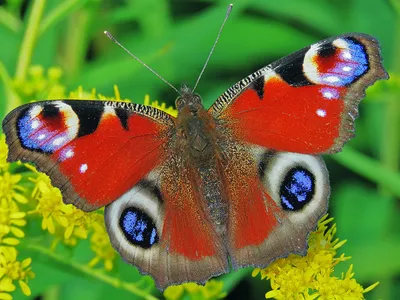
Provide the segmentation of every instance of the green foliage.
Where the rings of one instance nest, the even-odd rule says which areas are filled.
[[[346,254],[351,255],[357,277],[365,287],[379,280],[380,286],[371,292],[371,298],[394,299],[400,294],[399,280],[400,226],[399,220],[400,176],[400,1],[352,0],[282,0],[278,1],[232,0],[234,9],[198,88],[207,107],[227,88],[253,71],[277,59],[323,38],[347,32],[361,32],[373,35],[380,41],[385,65],[391,76],[390,81],[378,83],[367,91],[367,98],[361,103],[360,116],[356,123],[357,137],[347,144],[342,153],[327,157],[332,187],[330,214],[336,217],[339,237],[349,241],[346,245]],[[40,98],[41,94],[27,91],[25,95],[20,89],[29,78],[28,70],[31,65],[40,65],[46,68],[57,66],[63,69],[67,92],[82,86],[86,91],[96,86],[97,92],[107,95],[114,95],[114,84],[118,85],[122,97],[141,103],[146,93],[172,106],[176,97],[175,92],[106,38],[102,31],[108,30],[123,44],[175,86],[185,83],[193,85],[201,69],[219,29],[228,2],[207,0],[168,1],[164,0],[83,0],[43,0],[29,1],[7,0],[0,8],[0,120],[12,108],[33,98]],[[22,243],[21,257],[31,257],[36,278],[29,282],[33,298],[40,295],[47,299],[89,299],[132,298],[132,294],[149,298],[162,296],[150,285],[148,280],[121,261],[117,262],[111,274],[93,273],[86,263],[91,257],[90,247],[85,239],[78,247],[72,261],[68,248],[55,254],[47,248]],[[248,270],[223,276],[224,292],[261,299],[268,290],[266,282],[250,278]],[[38,235],[36,223],[25,229],[27,237]],[[27,299],[18,290],[13,298]],[[128,277],[130,282],[142,281],[133,286],[126,283]],[[21,176],[28,178],[30,173],[25,170]],[[344,262],[343,273],[350,267]]]

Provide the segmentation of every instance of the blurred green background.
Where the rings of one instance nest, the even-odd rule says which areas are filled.
[[[234,8],[206,71],[197,89],[207,107],[230,86],[249,74],[281,57],[325,38],[348,32],[362,32],[376,37],[380,42],[385,66],[392,78],[386,82],[380,82],[367,91],[367,98],[360,104],[360,116],[356,123],[357,137],[348,143],[342,153],[325,157],[331,177],[332,192],[329,213],[336,218],[339,238],[349,240],[343,249],[352,259],[357,281],[366,286],[380,280],[380,285],[366,297],[370,299],[400,299],[400,224],[399,219],[400,176],[399,172],[400,134],[400,0],[262,0],[232,0]],[[108,0],[38,0],[39,5],[44,5],[31,61],[25,63],[47,67],[58,66],[64,71],[63,80],[69,91],[81,86],[87,90],[95,87],[98,93],[113,96],[113,85],[117,83],[122,97],[141,103],[146,95],[173,105],[176,93],[108,39],[102,32],[107,29],[125,46],[178,88],[182,82],[193,85],[204,63],[224,17],[228,1]],[[0,2],[0,120],[12,108],[4,82],[11,79],[18,79],[18,67],[22,51],[29,53],[29,49],[21,49],[30,13],[35,1],[9,0]],[[38,277],[30,282],[33,298],[41,295],[48,299],[56,286],[57,299],[108,299],[113,295],[124,296],[113,288],[75,274],[73,270],[62,271],[63,266],[49,266],[33,261],[33,268]],[[266,282],[246,276],[229,293],[232,298],[241,296],[262,299],[267,289]],[[349,264],[343,263],[337,271],[346,270]]]

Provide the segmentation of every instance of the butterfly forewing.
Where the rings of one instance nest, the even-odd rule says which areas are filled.
[[[160,111],[134,104],[119,102],[85,101],[75,100],[57,100],[32,103],[20,107],[11,112],[3,122],[3,129],[6,135],[7,142],[10,147],[9,156],[10,161],[20,160],[35,163],[39,170],[47,173],[50,177],[54,186],[60,188],[65,203],[71,203],[87,212],[108,204],[120,196],[160,163],[165,157],[165,149],[169,133],[172,129],[173,121],[169,116]]]
[[[222,95],[218,99],[210,109],[213,116],[226,123],[242,140],[271,149],[311,154],[332,153],[339,151],[345,142],[354,135],[354,120],[358,113],[358,103],[365,94],[365,89],[379,79],[387,79],[388,75],[382,66],[379,46],[376,40],[368,35],[360,34],[348,34],[322,41],[286,57],[250,75],[229,89]]]

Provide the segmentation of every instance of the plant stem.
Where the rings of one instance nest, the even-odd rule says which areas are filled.
[[[82,1],[83,0],[66,0],[64,1],[63,1],[45,17],[44,17],[42,22],[41,22],[39,30],[39,34],[41,35],[49,28],[70,14],[72,13],[70,12],[84,5],[87,1],[86,0]]]
[[[10,111],[18,105],[20,101],[20,99],[16,92],[15,91],[14,92],[12,79],[8,73],[3,63],[0,60],[0,79],[3,83],[5,88],[5,94],[7,101],[5,101],[5,105],[4,110],[6,111],[2,111],[2,107],[0,105],[0,119],[2,119],[6,113]]]
[[[85,8],[76,12],[72,14],[68,21],[69,22],[65,42],[64,55],[63,59],[64,63],[64,68],[67,76],[67,80],[76,77],[84,63],[84,61],[89,42],[88,36],[90,24],[92,23],[93,15],[97,9],[91,7],[89,8]]]
[[[30,66],[34,47],[36,43],[38,35],[40,22],[46,2],[46,0],[35,0],[32,7],[31,14],[30,14],[26,29],[20,49],[17,66],[16,70],[15,79],[23,81],[25,79],[28,68]]]
[[[41,297],[42,300],[56,300],[60,298],[60,288],[59,286],[56,286],[49,288]]]
[[[6,27],[15,33],[17,33],[21,30],[22,26],[22,25],[21,21],[3,7],[0,7],[0,23],[1,23]]]
[[[42,246],[31,243],[26,242],[19,245],[27,249],[39,253],[46,256],[46,258],[50,259],[59,264],[67,266],[71,268],[85,276],[98,280],[114,287],[122,289],[127,291],[131,293],[144,299],[151,300],[157,300],[157,298],[135,286],[135,284],[122,281],[120,279],[107,275],[100,271],[91,268],[84,264],[72,261],[67,259],[63,256],[57,254]]]

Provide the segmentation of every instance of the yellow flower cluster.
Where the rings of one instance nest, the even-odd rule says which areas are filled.
[[[25,235],[22,229],[26,224],[26,214],[21,207],[29,201],[24,195],[25,190],[20,184],[22,176],[18,174],[12,174],[10,171],[10,164],[6,162],[7,150],[4,134],[0,138],[0,299],[13,299],[9,293],[17,289],[13,282],[17,281],[23,293],[28,296],[32,293],[27,283],[30,278],[34,278],[34,274],[31,270],[30,266],[31,262],[31,258],[26,258],[21,261],[18,258],[18,252],[16,248],[20,241]]]
[[[43,230],[45,230],[56,237],[52,246],[53,250],[59,240],[60,241],[69,246],[76,246],[78,239],[87,239],[89,227],[93,222],[93,214],[88,214],[70,205],[65,205],[62,201],[62,197],[59,189],[53,187],[48,176],[38,172],[35,177],[31,179],[35,184],[32,194],[32,201],[37,201],[36,208],[29,213],[38,213],[42,219],[41,225]]]
[[[28,76],[25,80],[21,81],[14,81],[14,87],[19,96],[25,98],[29,101],[33,100],[46,99],[59,99],[65,95],[65,88],[60,82],[61,77],[62,73],[61,69],[54,67],[48,69],[46,73],[42,66],[31,66],[28,71]]]
[[[371,290],[380,283],[376,283],[365,289],[353,278],[352,270],[353,266],[351,265],[348,271],[339,278],[333,276],[334,267],[340,262],[350,259],[343,254],[336,258],[337,250],[346,243],[346,240],[340,241],[334,238],[336,231],[336,223],[329,227],[328,224],[332,222],[333,218],[328,218],[327,214],[319,221],[317,230],[311,233],[309,237],[309,248],[306,256],[290,255],[286,258],[279,259],[266,268],[261,270],[257,268],[253,272],[252,276],[255,277],[260,273],[262,279],[270,280],[272,290],[266,293],[265,298],[284,299],[311,299],[364,299],[363,294]]]
[[[203,286],[199,285],[191,282],[176,286],[171,286],[167,288],[164,292],[164,296],[167,300],[190,299],[201,299],[212,300],[221,299],[225,297],[227,293],[223,291],[223,283],[219,281],[215,280],[210,280]]]
[[[112,247],[106,230],[103,218],[100,214],[94,214],[95,219],[92,226],[93,232],[90,240],[91,246],[92,251],[95,253],[95,257],[89,262],[89,266],[93,267],[99,263],[99,262],[103,261],[104,265],[104,268],[108,271],[112,270],[115,258],[116,258],[116,253]]]

